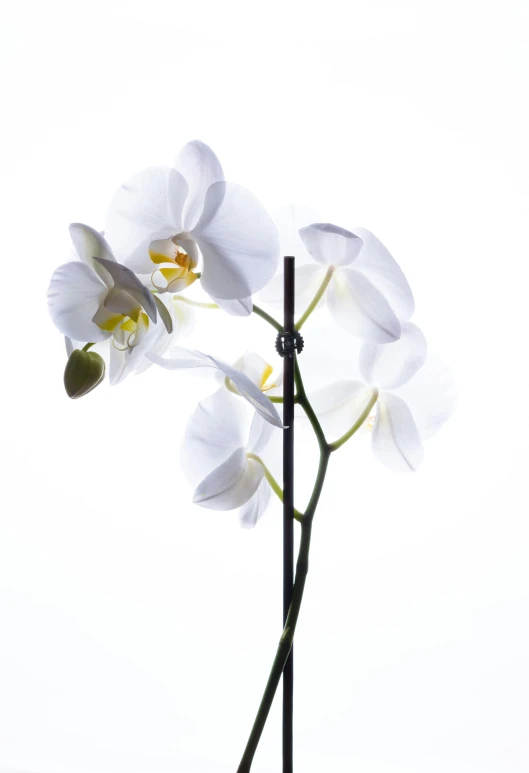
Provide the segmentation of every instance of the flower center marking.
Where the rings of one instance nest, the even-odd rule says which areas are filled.
[[[197,263],[176,240],[177,236],[170,239],[156,240],[150,243],[149,250],[150,259],[158,267],[151,273],[151,282],[158,292],[174,292],[184,289],[195,281],[197,277],[193,269]],[[156,280],[157,273],[162,276],[166,284],[160,286]]]

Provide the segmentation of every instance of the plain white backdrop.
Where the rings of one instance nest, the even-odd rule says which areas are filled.
[[[195,508],[179,467],[179,438],[196,401],[215,387],[211,381],[154,369],[113,389],[105,385],[82,401],[69,401],[62,389],[64,343],[47,316],[45,293],[52,270],[69,257],[68,223],[79,220],[101,229],[110,197],[123,180],[147,165],[170,162],[183,143],[198,137],[218,153],[228,178],[249,187],[270,209],[289,202],[309,205],[343,227],[366,226],[385,242],[404,269],[416,294],[416,321],[457,374],[460,397],[457,415],[426,447],[426,463],[417,475],[398,477],[377,466],[363,436],[335,456],[315,524],[311,568],[296,643],[296,770],[300,773],[520,773],[529,769],[529,711],[528,302],[528,4],[522,1],[292,3],[52,2],[6,6],[0,31],[2,224],[2,510],[0,518],[0,770],[4,773],[228,773],[236,770],[264,685],[281,627],[280,508],[275,504],[254,531],[241,531],[234,516]],[[229,361],[251,347],[273,360],[273,333],[259,320],[218,325],[200,317],[196,343]],[[255,773],[280,771],[280,712],[275,705],[256,758]],[[299,501],[304,499],[317,450],[307,440],[298,452]],[[310,337],[322,332],[324,317],[315,316],[307,326],[305,359],[318,356]]]

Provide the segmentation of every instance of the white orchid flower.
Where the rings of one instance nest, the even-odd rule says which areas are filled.
[[[389,345],[362,344],[358,363],[361,380],[343,380],[320,390],[311,397],[312,405],[327,433],[347,426],[358,428],[365,422],[372,427],[372,449],[377,459],[390,469],[397,471],[415,471],[424,459],[423,442],[439,430],[455,409],[456,397],[453,375],[441,360],[427,355],[427,345],[421,330],[411,322],[404,326],[400,340]],[[334,444],[341,445],[349,432]],[[375,416],[369,415],[376,404]]]
[[[131,372],[138,372],[150,366],[151,362],[145,359],[145,353],[152,350],[161,353],[175,340],[170,334],[175,326],[176,314],[170,307],[146,288],[130,269],[117,262],[107,242],[99,232],[83,224],[71,224],[70,232],[77,258],[58,268],[52,276],[48,292],[49,310],[54,323],[70,342],[67,350],[72,347],[71,340],[96,343],[112,338],[110,353],[110,384],[117,384]],[[156,324],[159,315],[164,324]]]
[[[129,336],[140,340],[149,321],[157,322],[157,303],[154,297],[129,268],[117,263],[107,242],[97,231],[83,224],[71,224],[70,232],[77,258],[59,267],[52,276],[48,291],[48,301],[50,314],[55,325],[66,336],[77,341],[98,342],[111,337],[126,320],[131,320]]]
[[[177,346],[170,349],[168,358],[155,353],[150,353],[146,355],[151,361],[167,369],[176,370],[208,367],[220,371],[231,383],[233,390],[246,399],[265,421],[276,427],[283,428],[283,424],[273,403],[264,393],[259,385],[243,372],[209,355],[182,347]]]
[[[383,344],[398,340],[402,327],[412,316],[414,309],[413,295],[403,272],[380,240],[365,228],[359,228],[349,231],[336,225],[306,220],[315,215],[310,209],[290,208],[279,212],[277,217],[281,237],[282,249],[296,257],[296,306],[306,311],[298,322],[298,328],[316,307],[325,299],[333,319],[348,332],[364,340]],[[273,303],[282,299],[282,276],[277,276],[260,296],[263,301]]]
[[[188,423],[182,446],[181,462],[185,475],[195,488],[193,502],[207,508],[220,511],[239,509],[239,516],[242,527],[253,527],[263,514],[269,501],[271,489],[266,479],[263,465],[258,460],[272,433],[272,426],[255,412],[248,432],[249,420],[246,405],[223,387],[198,404]]]
[[[251,295],[262,288],[274,275],[279,253],[279,241],[277,231],[271,219],[257,199],[245,188],[225,181],[221,165],[213,151],[202,142],[194,141],[184,146],[172,167],[152,167],[138,174],[118,190],[111,204],[105,228],[106,235],[121,260],[137,273],[150,273],[161,291],[177,292],[188,286],[197,278],[196,270],[200,251],[203,262],[201,284],[222,308],[237,315],[251,313]]]
[[[96,344],[95,351],[109,360],[109,384],[113,386],[123,382],[128,375],[134,374],[138,375],[144,372],[154,364],[146,355],[151,354],[161,356],[174,344],[176,339],[181,336],[189,333],[194,324],[194,309],[181,303],[166,294],[164,298],[156,298],[157,305],[163,303],[171,319],[172,333],[168,334],[166,328],[161,324],[154,325],[150,324],[145,335],[141,336],[137,346],[127,346],[128,331],[121,326],[115,330],[108,349],[106,347],[107,341]],[[73,340],[65,335],[66,356],[70,357],[74,350],[83,346],[83,342]]]

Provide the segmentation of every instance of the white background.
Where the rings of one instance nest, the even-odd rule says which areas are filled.
[[[460,397],[457,415],[427,446],[426,464],[416,476],[392,476],[373,460],[366,437],[359,437],[335,456],[315,524],[311,569],[296,644],[296,769],[298,773],[517,773],[529,769],[529,597],[527,239],[529,151],[527,97],[529,7],[525,1],[249,3],[109,2],[101,3],[22,2],[3,9],[0,51],[2,90],[2,505],[0,520],[0,770],[22,773],[229,773],[236,770],[280,633],[280,508],[275,504],[254,531],[240,530],[235,516],[196,509],[177,462],[182,429],[197,399],[213,390],[212,382],[154,369],[115,388],[102,387],[84,400],[70,402],[62,390],[63,342],[47,316],[45,293],[52,270],[69,257],[68,222],[84,221],[100,229],[110,197],[122,181],[147,165],[170,162],[185,141],[199,137],[216,149],[229,179],[246,185],[270,208],[289,202],[310,205],[341,226],[365,225],[382,238],[405,270],[416,296],[416,321],[457,374]],[[273,333],[257,318],[225,328],[201,316],[198,334],[204,348],[230,360],[249,347],[272,359]],[[255,773],[280,771],[280,714],[275,706],[256,759]],[[298,454],[298,480],[313,473],[316,448],[306,441]],[[321,324],[316,315],[306,330],[305,363]]]

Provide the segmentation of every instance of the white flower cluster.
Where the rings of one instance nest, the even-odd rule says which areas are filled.
[[[189,323],[185,306],[174,297],[198,281],[215,306],[234,316],[247,316],[255,310],[252,298],[259,290],[264,303],[275,304],[282,297],[282,276],[276,273],[280,253],[296,256],[296,304],[304,310],[297,327],[325,303],[334,322],[362,342],[358,358],[351,365],[351,374],[360,376],[340,381],[308,396],[324,430],[347,422],[350,429],[328,446],[335,451],[363,424],[372,426],[372,447],[377,459],[393,470],[416,470],[423,458],[423,441],[439,428],[454,409],[453,379],[445,365],[427,355],[426,339],[411,319],[414,309],[413,295],[404,274],[383,244],[363,227],[350,230],[328,223],[315,222],[304,210],[289,209],[277,225],[247,189],[226,181],[220,162],[209,147],[197,140],[184,146],[172,167],[154,167],[141,172],[119,189],[111,203],[103,234],[81,223],[69,226],[76,258],[54,271],[47,296],[53,324],[66,336],[69,358],[64,381],[69,396],[81,397],[100,383],[104,375],[104,361],[90,346],[109,340],[109,383],[118,384],[131,373],[140,373],[154,363],[170,369],[208,367],[221,371],[225,384],[197,407],[190,420],[184,441],[183,468],[195,487],[194,502],[220,511],[239,508],[242,525],[253,526],[265,509],[275,482],[259,456],[281,419],[267,393],[277,391],[280,381],[270,381],[271,367],[257,355],[246,355],[233,367],[211,355],[174,345]],[[241,395],[251,405],[253,418],[246,427]]]

